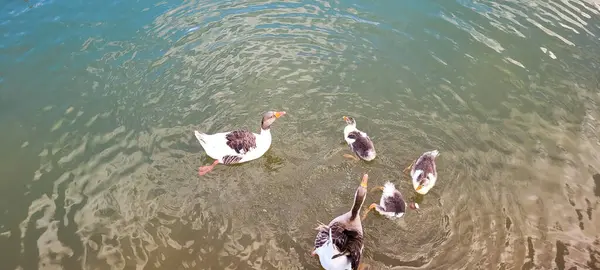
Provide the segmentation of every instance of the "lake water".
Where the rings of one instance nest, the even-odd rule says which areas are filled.
[[[402,220],[392,222],[374,214],[364,221],[365,245],[363,262],[375,269],[600,269],[600,142],[598,136],[600,96],[600,3],[586,0],[471,1],[467,0],[339,1],[103,1],[13,0],[0,3],[0,242],[3,269],[319,269],[318,259],[310,256],[317,222],[326,222],[349,209],[362,173],[370,172],[370,188],[392,180],[409,200],[416,195],[403,169],[424,151],[439,149],[437,186],[420,200],[421,212],[409,211]],[[212,133],[246,127],[258,132],[261,112],[273,109],[288,112],[272,126],[273,146],[262,158],[239,166],[218,166],[203,178],[197,175],[198,166],[212,163],[194,137],[194,129]],[[353,116],[374,141],[379,155],[372,163],[350,161],[341,156],[349,152],[342,139],[343,115]],[[365,205],[379,200],[379,193],[369,193]]]

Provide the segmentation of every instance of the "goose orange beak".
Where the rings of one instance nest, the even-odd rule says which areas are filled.
[[[368,174],[365,173],[363,176],[362,180],[360,186],[361,184],[361,187],[367,188],[368,180]]]
[[[418,191],[423,188],[423,185],[419,185],[418,187],[417,185],[416,191]]]
[[[348,117],[347,116],[343,116],[343,120],[346,121],[348,121]]]
[[[286,112],[284,111],[280,111],[282,112],[275,112],[274,114],[276,118],[278,118],[286,114]]]

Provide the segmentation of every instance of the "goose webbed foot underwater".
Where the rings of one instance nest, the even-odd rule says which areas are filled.
[[[404,172],[405,174],[410,175],[410,171],[411,171],[413,165],[415,164],[416,160],[413,160],[410,165],[403,170],[403,174]]]
[[[199,167],[199,175],[202,176],[206,174],[212,170],[218,163],[219,165],[219,160],[215,160],[211,165],[203,166]]]
[[[384,190],[384,186],[377,186],[373,188],[369,191],[372,192],[378,191],[382,191]]]
[[[354,156],[355,155],[347,154],[343,154],[343,157],[350,159],[353,161],[359,161],[360,159]]]

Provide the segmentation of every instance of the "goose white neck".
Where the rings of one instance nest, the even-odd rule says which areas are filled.
[[[271,133],[270,134],[270,129],[266,129],[266,130],[261,128],[261,130],[260,134],[263,135],[270,135]]]
[[[350,132],[358,130],[357,129],[355,124],[351,125],[347,125],[344,129],[344,135],[347,136]]]

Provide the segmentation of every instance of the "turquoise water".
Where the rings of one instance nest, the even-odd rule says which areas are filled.
[[[439,148],[438,183],[421,201],[421,213],[411,212],[395,223],[372,214],[364,223],[365,237],[364,263],[376,269],[600,269],[599,221],[600,179],[598,124],[600,48],[600,4],[590,1],[403,1],[164,1],[160,2],[124,1],[10,1],[0,4],[0,239],[3,268],[16,269],[319,269],[318,259],[310,257],[316,226],[348,210],[362,173],[369,172],[371,187],[393,180],[407,199],[415,197],[409,180],[401,171],[423,152]],[[192,134],[195,129],[210,133],[245,127],[258,131],[261,112],[268,110],[288,111],[272,126],[273,146],[262,158],[239,166],[220,166],[204,177],[197,176],[198,166],[212,163]],[[349,161],[341,156],[349,151],[342,141],[343,115],[353,116],[374,141],[379,157],[371,163]],[[378,193],[369,193],[365,205],[379,200]]]

